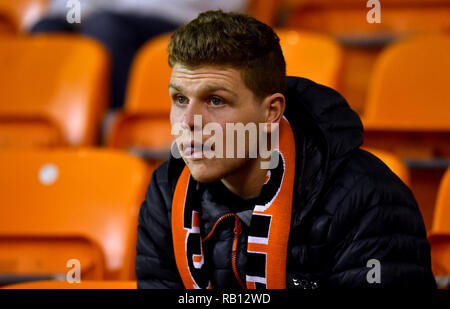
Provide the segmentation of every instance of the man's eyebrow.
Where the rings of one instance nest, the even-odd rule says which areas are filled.
[[[237,95],[235,92],[227,88],[222,86],[208,85],[199,89],[202,92],[210,92],[219,91],[219,90],[227,92],[236,97]],[[172,88],[178,91],[183,92],[183,87],[180,86],[172,83],[169,83],[169,88]]]
[[[169,83],[169,88],[172,88],[176,90],[181,92],[183,91],[181,86],[176,85],[171,83]]]
[[[234,96],[237,96],[237,94],[231,90],[225,87],[221,86],[208,85],[201,89],[206,92],[210,92],[219,91],[219,90],[227,92]]]

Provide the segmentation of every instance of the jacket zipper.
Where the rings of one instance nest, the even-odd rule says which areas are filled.
[[[234,237],[232,249],[232,266],[234,274],[238,282],[243,289],[245,289],[247,285],[245,285],[240,277],[237,266],[237,257],[238,243],[239,237],[242,232],[241,223],[239,218],[236,214],[235,216],[235,220]]]
[[[239,237],[242,232],[241,222],[239,218],[236,214],[232,213],[228,213],[218,219],[214,225],[210,232],[206,237],[202,239],[202,242],[204,242],[210,238],[213,234],[215,230],[219,223],[223,221],[225,219],[230,217],[234,217],[235,219],[235,224],[233,232],[234,232],[234,237],[232,247],[232,266],[233,272],[238,282],[243,289],[247,288],[246,287],[246,286],[240,277],[238,270],[237,263],[237,257],[238,245]]]

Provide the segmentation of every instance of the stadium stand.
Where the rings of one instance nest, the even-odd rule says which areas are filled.
[[[109,58],[107,52],[96,42],[87,38],[58,35],[43,35],[34,37],[16,37],[0,38],[0,108],[0,148],[11,147],[40,147],[63,146],[88,146],[98,144],[101,121],[107,107],[108,94]]]
[[[4,32],[23,33],[33,24],[43,16],[44,16],[48,8],[49,0],[0,0],[0,33]],[[276,0],[266,0],[262,1],[258,0],[249,1],[248,13],[260,20],[270,25],[275,25],[278,14],[282,5],[282,1]]]
[[[343,71],[341,90],[354,109],[360,113],[364,112],[367,93],[367,87],[375,58],[391,42],[409,35],[443,31],[450,32],[450,2],[446,0],[381,0],[380,23],[369,23],[367,17],[373,17],[371,11],[375,6],[374,1],[350,0],[335,1],[331,0],[284,0],[279,15],[281,15],[280,22],[284,27],[293,28],[309,31],[315,31],[333,36],[343,45],[345,61]]]
[[[149,41],[137,54],[130,75],[125,104],[106,128],[103,144],[99,143],[101,122],[108,108],[110,63],[106,50],[92,40],[75,35],[43,35],[28,37],[23,34],[46,10],[48,0],[0,0],[0,201],[3,206],[0,215],[0,284],[32,280],[51,280],[11,285],[10,288],[89,288],[136,288],[136,282],[107,280],[134,280],[134,253],[137,211],[143,199],[151,171],[166,158],[173,140],[169,121],[170,103],[167,87],[170,76],[166,49],[171,35],[163,35]],[[383,161],[412,189],[422,212],[432,248],[433,269],[440,287],[450,287],[450,192],[450,109],[449,79],[450,63],[450,0],[382,0],[381,23],[369,23],[366,18],[370,8],[366,4],[372,1],[350,0],[250,0],[248,13],[277,29],[287,62],[288,75],[302,76],[337,89],[363,118],[365,129],[364,147]],[[62,282],[67,271],[66,262],[74,257],[81,260],[82,284]],[[101,149],[102,146],[131,151],[145,158],[146,162],[112,149]],[[59,149],[62,147],[96,147],[92,149]]]
[[[366,16],[371,15],[370,10],[375,7],[374,1],[346,0],[337,1],[329,0],[284,0],[284,7],[286,11],[285,24],[289,27],[306,29],[335,35],[347,40],[366,41],[382,40],[393,36],[426,31],[433,31],[450,30],[450,3],[446,0],[380,0],[382,12],[382,23],[368,23]]]
[[[150,177],[150,172],[146,164],[140,159],[118,151],[89,149],[67,150],[1,150],[0,155],[0,202],[2,206],[0,216],[0,280],[2,284],[27,281],[60,279],[65,280],[66,274],[69,270],[67,262],[75,258],[80,264],[81,277],[85,280],[133,280],[138,211],[143,200]]]

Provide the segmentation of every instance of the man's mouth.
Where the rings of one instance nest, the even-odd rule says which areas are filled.
[[[208,153],[215,150],[213,146],[212,149],[207,149],[210,147],[206,147],[201,143],[200,143],[192,141],[190,142],[183,142],[182,145],[182,152],[183,156],[185,159],[194,160],[200,160],[205,158],[205,153]]]

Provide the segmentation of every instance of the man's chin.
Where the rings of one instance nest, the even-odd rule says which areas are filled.
[[[193,167],[187,166],[189,167],[189,171],[191,174],[192,178],[199,182],[207,183],[209,182],[213,182],[222,178],[222,174],[211,169],[211,168],[207,170],[203,169],[199,169],[198,167]]]
[[[193,163],[187,164],[191,175],[196,181],[203,183],[208,183],[216,181],[221,179],[224,175],[222,172],[213,167],[206,165],[201,165],[197,163],[191,164]]]
[[[208,183],[220,180],[237,171],[238,171],[245,161],[235,159],[232,163],[228,160],[209,159],[197,160],[193,161],[189,159],[185,161],[189,169],[191,175],[196,181],[204,183]]]
[[[203,183],[211,183],[215,181],[219,180],[223,177],[212,175],[208,175],[202,174],[196,175],[195,173],[191,173],[192,178],[198,182]]]

